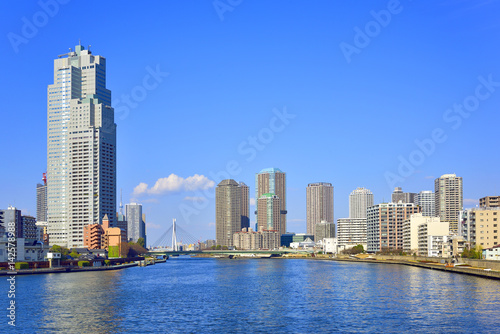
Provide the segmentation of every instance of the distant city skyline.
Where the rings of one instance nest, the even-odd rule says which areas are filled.
[[[44,2],[7,1],[0,25],[3,64],[7,64],[0,79],[4,127],[0,139],[14,156],[24,156],[30,164],[9,163],[2,166],[0,209],[13,205],[29,216],[36,213],[36,185],[47,168],[47,86],[53,83],[53,59],[79,44],[106,57],[106,88],[114,93],[110,98],[118,128],[116,139],[116,189],[123,189],[124,203],[140,202],[148,217],[147,232],[152,243],[168,229],[173,218],[199,239],[215,239],[215,186],[223,179],[240,180],[250,186],[250,227],[256,226],[254,175],[265,167],[276,166],[287,173],[287,231],[306,232],[306,186],[322,180],[335,186],[334,220],[349,217],[349,194],[359,186],[371,189],[375,203],[388,202],[395,186],[412,193],[433,189],[436,178],[449,172],[463,177],[463,207],[476,207],[479,198],[499,195],[498,158],[485,143],[496,143],[500,89],[500,34],[497,15],[500,3],[463,1],[434,4],[403,0],[386,26],[379,25],[372,14],[387,10],[387,1],[343,3],[320,0],[310,7],[300,2],[245,2],[220,16],[210,2],[188,6],[181,2],[155,2],[154,6],[137,6],[136,2],[98,3],[99,8],[79,2],[60,3],[56,12],[48,13]],[[492,159],[478,165],[477,159],[464,159],[464,152]],[[90,16],[100,25],[68,23],[84,22]],[[366,34],[367,27],[381,28]],[[33,21],[47,16],[46,22]],[[352,53],[344,51],[348,44]]]

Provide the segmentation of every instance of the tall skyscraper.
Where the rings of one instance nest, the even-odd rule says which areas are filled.
[[[142,205],[135,203],[130,203],[125,206],[125,215],[127,222],[127,237],[129,242],[137,242],[139,238],[143,238],[146,245],[146,235],[145,220],[145,216],[142,212]]]
[[[241,228],[249,228],[250,226],[250,218],[249,220],[250,212],[250,205],[249,188],[245,183],[241,182],[239,182],[239,186],[241,193]]]
[[[427,217],[435,217],[435,195],[433,191],[421,191],[421,192],[417,194],[417,197],[416,204],[421,207],[421,210],[422,216]]]
[[[463,209],[463,184],[462,177],[458,177],[454,174],[445,174],[435,180],[435,212],[436,216],[440,217],[442,221],[447,221],[451,223],[458,223],[459,211]]]
[[[315,235],[316,224],[323,222],[332,223],[334,222],[334,188],[331,183],[318,182],[320,183],[310,183],[306,189],[306,200],[307,204],[306,208],[307,214],[307,234]]]
[[[234,234],[241,231],[249,222],[249,188],[243,183],[238,183],[232,179],[227,179],[222,181],[217,185],[216,192],[216,239],[217,245],[226,246],[234,246],[233,239]]]
[[[351,192],[349,199],[349,218],[366,218],[367,212],[367,208],[373,206],[374,201],[372,192],[368,189],[364,188],[358,188]]]
[[[36,192],[37,200],[37,217],[36,217],[38,222],[47,222],[47,184],[46,173],[43,173],[43,184],[37,184]]]
[[[71,248],[83,246],[83,226],[100,222],[107,213],[110,222],[115,223],[116,197],[116,125],[114,121],[114,110],[111,106],[111,93],[106,87],[106,61],[104,57],[92,54],[81,45],[77,45],[74,51],[59,56],[54,62],[54,83],[48,86],[47,119],[47,173],[48,231],[50,243]]]
[[[260,171],[256,176],[256,195],[255,197],[257,201],[265,194],[271,194],[276,196],[279,198],[280,208],[280,226],[279,230],[281,234],[286,233],[286,216],[287,212],[286,197],[286,174],[277,168],[268,168]],[[259,222],[259,207],[257,204],[256,216],[257,214],[257,226],[263,226],[269,223],[267,222]]]
[[[286,232],[282,230],[283,225],[281,221],[283,215],[281,213],[281,199],[277,196],[270,193],[260,195],[257,201],[257,225],[258,231],[267,230],[271,230],[278,231],[280,236]]]
[[[403,192],[401,187],[395,187],[395,189],[392,194],[391,198],[393,203],[397,203],[401,201],[403,203],[412,203],[416,204],[417,194],[415,193],[407,193]]]

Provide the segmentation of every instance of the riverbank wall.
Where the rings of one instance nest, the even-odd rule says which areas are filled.
[[[413,266],[433,270],[439,270],[454,273],[464,274],[500,280],[500,272],[495,261],[479,260],[468,261],[465,263],[461,263],[454,266],[447,266],[446,263],[441,263],[440,258],[424,257],[417,257],[415,260],[413,257],[395,256],[378,256],[368,259],[344,258],[340,257],[334,258],[323,258],[317,257],[317,259],[352,262],[360,262],[378,264],[391,264]],[[471,259],[463,259],[467,260]]]

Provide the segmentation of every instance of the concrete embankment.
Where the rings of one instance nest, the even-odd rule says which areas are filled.
[[[123,264],[110,266],[94,267],[72,267],[52,268],[30,269],[19,270],[15,271],[15,274],[11,274],[13,272],[4,270],[0,271],[0,276],[15,275],[22,275],[39,274],[60,273],[71,272],[94,271],[116,270],[137,266],[137,263],[129,263],[127,264]]]
[[[451,267],[445,265],[445,264],[434,262],[422,262],[415,260],[406,260],[387,258],[389,259],[376,258],[370,259],[337,258],[323,258],[324,260],[328,260],[352,262],[360,262],[378,264],[391,264],[404,265],[425,268],[425,269],[438,270],[455,273],[470,275],[493,279],[500,279],[500,270],[492,269],[491,267],[496,267],[497,263],[491,263],[491,266],[488,265],[490,261],[482,262],[485,267],[478,267],[472,266],[467,263],[462,264]],[[316,259],[322,259],[321,257]]]

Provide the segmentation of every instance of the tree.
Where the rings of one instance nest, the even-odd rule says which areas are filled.
[[[79,252],[78,254],[75,250],[71,250],[73,251],[68,255],[70,256],[74,259],[78,258],[79,256]]]
[[[129,245],[129,250],[127,256],[130,257],[134,257],[139,255],[144,254],[148,252],[148,250],[136,243],[131,242],[127,245]]]
[[[139,239],[138,237],[137,244],[144,248],[145,246],[145,242],[144,238],[140,237]]]

